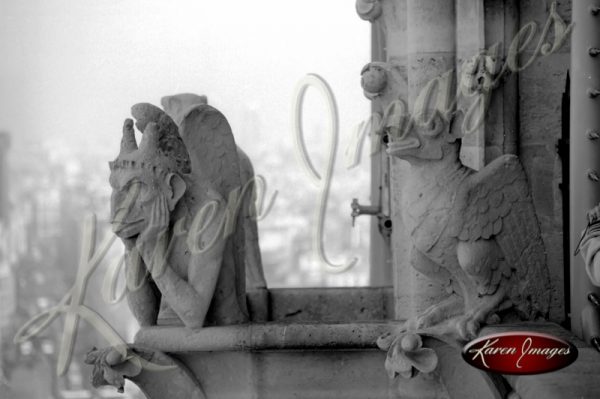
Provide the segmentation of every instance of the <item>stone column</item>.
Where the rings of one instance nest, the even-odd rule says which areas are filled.
[[[586,211],[592,208],[600,202],[600,183],[598,179],[600,175],[600,140],[594,138],[600,133],[600,55],[593,55],[593,48],[600,48],[600,0],[578,0],[572,2],[572,19],[574,26],[572,33],[571,52],[570,160],[570,229],[571,255],[577,246],[582,231],[587,224]],[[600,289],[593,286],[588,278],[581,257],[574,257],[571,263],[571,326],[574,332],[581,336],[581,311],[586,305],[588,294],[592,292],[600,293]]]
[[[456,29],[454,0],[357,0],[357,10],[360,17],[373,23],[373,31],[378,40],[380,52],[374,52],[380,62],[374,62],[363,70],[363,86],[366,96],[373,101],[373,113],[382,116],[394,101],[401,100],[407,104],[410,112],[422,88],[430,81],[454,69],[456,46],[455,41]],[[402,219],[402,196],[404,191],[411,188],[405,187],[409,164],[396,158],[391,158],[384,153],[381,158],[389,164],[390,212],[392,224],[391,247],[392,253],[395,306],[395,318],[400,320],[409,318],[438,300],[442,294],[441,289],[415,270],[409,263],[410,238]],[[385,142],[384,126],[380,126],[374,138]]]
[[[476,76],[475,83],[480,86],[468,95],[460,95],[464,88],[459,84],[457,102],[457,108],[466,111],[480,95],[489,99],[485,111],[485,118],[474,132],[463,137],[461,151],[462,163],[478,171],[494,159],[503,154],[517,154],[518,118],[518,88],[517,75],[505,70],[500,79],[499,76],[511,43],[518,31],[519,21],[519,10],[515,0],[498,1],[494,0],[456,0],[457,37],[457,54],[456,65],[459,83],[465,72],[464,63],[478,59],[479,63],[473,72]],[[494,80],[495,84],[489,85]]]
[[[365,94],[372,102],[372,108],[378,124],[389,106],[398,99],[407,102],[408,90],[407,62],[408,46],[407,19],[407,0],[357,0],[357,10],[360,17],[371,22],[373,26],[374,46],[372,53],[375,61],[363,69],[362,83]],[[388,156],[385,150],[385,134],[383,126],[378,125],[372,136],[372,146],[379,151],[373,155],[372,167],[388,175],[385,183],[389,184],[389,213],[392,225],[392,231],[390,241],[395,304],[395,319],[407,319],[411,314],[412,281],[416,273],[408,263],[409,237],[404,226],[401,215],[401,197],[408,165],[404,162]]]
[[[408,107],[412,113],[416,112],[415,103],[424,87],[430,82],[442,76],[455,68],[456,49],[456,23],[455,0],[407,0],[406,14],[407,28],[407,53]],[[410,294],[409,317],[414,315],[424,310],[432,304],[440,301],[446,294],[441,287],[423,275],[417,272],[409,265],[405,256],[401,261],[396,263],[396,268],[405,268],[410,275],[407,280],[406,272],[395,282],[398,289],[404,291],[409,290]],[[398,307],[405,305],[398,300],[396,314],[407,313]],[[410,190],[410,187],[400,187],[394,190],[401,196],[403,190]],[[438,96],[442,96],[443,89],[438,89]],[[403,292],[398,292],[397,296],[402,296]],[[450,72],[450,80],[454,72]]]
[[[518,119],[518,84],[516,74],[505,74],[494,88],[481,84],[471,97],[461,96],[458,84],[464,61],[477,57],[482,58],[481,69],[473,73],[488,80],[496,78],[497,70],[487,71],[491,61],[483,58],[495,56],[494,64],[499,68],[503,65],[506,54],[519,25],[519,10],[515,0],[378,0],[357,0],[357,8],[361,17],[372,22],[374,35],[377,39],[380,52],[374,52],[377,62],[363,71],[363,87],[368,98],[372,100],[374,112],[383,115],[393,101],[400,99],[406,103],[409,112],[413,113],[417,99],[427,84],[437,79],[438,86],[432,91],[438,93],[437,106],[443,110],[451,110],[453,101],[459,109],[468,108],[477,96],[482,95],[478,90],[489,90],[490,101],[482,126],[463,140],[462,160],[468,166],[478,170],[503,153],[517,153]],[[410,240],[402,219],[402,194],[411,187],[404,187],[409,166],[405,161],[388,157],[392,230],[391,244],[393,263],[395,299],[395,315],[397,319],[406,319],[438,300],[440,289],[411,267],[409,258]],[[443,92],[448,86],[450,94],[447,99]],[[385,73],[384,79],[380,79],[381,70]],[[385,130],[380,126],[380,135]]]

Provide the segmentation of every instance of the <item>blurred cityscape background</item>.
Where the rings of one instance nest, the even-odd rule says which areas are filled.
[[[368,286],[369,218],[360,217],[352,229],[349,204],[354,196],[367,203],[369,196],[369,148],[363,149],[361,164],[349,169],[347,155],[355,150],[355,128],[370,116],[369,103],[362,95],[359,70],[370,60],[370,26],[356,16],[353,2],[308,0],[300,2],[254,1],[209,2],[202,0],[102,0],[3,0],[0,4],[0,154],[0,399],[144,397],[130,386],[124,397],[113,390],[91,390],[88,376],[91,368],[81,363],[87,350],[107,343],[89,324],[80,321],[73,359],[65,376],[56,377],[56,363],[65,318],[61,315],[31,340],[16,345],[12,340],[18,329],[34,316],[56,306],[74,284],[80,253],[82,221],[93,213],[98,219],[97,241],[111,232],[108,224],[109,208],[108,162],[117,156],[122,120],[130,116],[129,107],[138,102],[159,103],[161,96],[185,92],[203,94],[228,117],[237,142],[254,162],[255,171],[267,181],[266,204],[277,193],[271,208],[259,224],[262,259],[269,287]],[[317,73],[329,83],[338,104],[340,127],[335,166],[326,214],[324,243],[328,257],[337,264],[358,256],[358,265],[343,273],[329,273],[316,255],[312,242],[320,191],[300,164],[292,127],[292,108],[297,83],[308,73]],[[138,328],[124,301],[109,304],[99,291],[108,266],[122,255],[124,249],[117,241],[89,281],[84,303],[111,324],[127,342]],[[328,130],[330,117],[325,99],[315,89],[308,89],[302,118],[308,151],[317,171],[324,177],[331,136]]]

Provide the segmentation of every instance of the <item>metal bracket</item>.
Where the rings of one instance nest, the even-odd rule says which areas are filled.
[[[351,205],[352,212],[351,213],[352,221],[352,225],[354,228],[356,217],[363,215],[370,215],[378,217],[378,226],[381,233],[386,237],[390,237],[392,229],[392,222],[391,218],[383,213],[381,206],[367,205],[360,205],[357,198],[353,198]]]

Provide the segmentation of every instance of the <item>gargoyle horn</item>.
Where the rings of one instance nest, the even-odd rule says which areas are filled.
[[[123,127],[123,134],[121,142],[120,151],[120,155],[128,154],[138,149],[137,143],[135,138],[135,134],[133,128],[133,122],[131,119],[127,119]]]
[[[145,133],[146,127],[150,122],[159,123],[165,112],[161,109],[149,103],[139,103],[132,106],[131,111],[132,116],[136,119],[136,126],[139,130],[141,132]]]
[[[147,154],[152,154],[156,152],[159,146],[159,133],[158,126],[155,122],[151,122],[146,125],[140,145],[140,152]]]

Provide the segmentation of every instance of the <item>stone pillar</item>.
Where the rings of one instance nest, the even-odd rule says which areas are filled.
[[[468,95],[460,95],[464,88],[459,84],[457,98],[457,108],[466,111],[479,96],[484,96],[489,102],[486,107],[485,118],[475,131],[463,137],[461,151],[461,161],[472,169],[479,170],[494,159],[503,154],[517,154],[518,120],[518,85],[517,76],[505,70],[501,78],[497,79],[513,39],[517,35],[519,24],[519,10],[515,0],[498,1],[494,0],[456,0],[457,32],[457,60],[456,65],[459,81],[464,78],[464,63],[477,57],[480,63],[472,73],[477,76],[476,82],[481,86]],[[487,79],[498,81],[490,87]]]
[[[542,40],[541,35],[549,22],[556,25],[558,16],[567,26],[571,21],[572,7],[576,2],[566,1],[555,2],[519,1],[519,10],[520,28],[535,22],[537,32],[530,44],[519,53],[518,62],[520,66],[519,72],[511,75],[518,78],[518,122],[519,132],[518,145],[519,157],[527,175],[546,250],[546,256],[552,284],[550,318],[553,322],[562,323],[565,319],[565,271],[563,231],[567,228],[563,221],[563,196],[559,185],[563,180],[563,166],[556,147],[557,141],[562,135],[562,125],[568,123],[561,114],[562,102],[571,55],[570,38],[566,39],[563,45],[549,53],[543,53],[537,48],[540,41],[553,45],[554,27],[549,25],[549,34]],[[573,251],[566,251],[568,259],[572,257]],[[579,227],[578,238],[585,225]],[[576,208],[584,214],[586,209]]]
[[[357,0],[357,10],[360,17],[371,22],[380,50],[373,52],[379,62],[375,62],[363,70],[363,86],[366,96],[373,101],[373,113],[382,116],[394,101],[401,100],[407,104],[410,112],[422,88],[430,81],[455,68],[455,39],[456,29],[454,0]],[[390,210],[392,225],[391,246],[392,254],[395,307],[395,318],[400,320],[409,318],[437,301],[442,294],[441,289],[411,267],[409,258],[410,238],[402,219],[402,198],[405,187],[408,168],[408,163],[383,153],[381,161],[387,161],[389,166]],[[380,126],[374,138],[385,142],[384,126]]]
[[[456,7],[457,29],[456,33],[457,47],[456,69],[459,74],[459,79],[461,79],[460,74],[464,63],[474,59],[479,54],[485,51],[485,0],[456,0]],[[484,120],[480,126],[471,133],[462,138],[461,153],[461,160],[463,164],[479,171],[485,164],[485,141],[486,125]],[[463,89],[460,83],[457,88],[457,108],[466,113],[472,103],[477,98],[476,89],[472,95],[466,96],[459,96]],[[480,69],[476,65],[475,70]]]
[[[393,282],[398,295],[405,297],[404,286],[396,287],[396,282],[406,280],[400,275],[405,271],[397,266],[398,259],[405,259],[403,245],[405,233],[399,215],[398,198],[397,194],[400,184],[397,176],[401,176],[396,160],[390,158],[385,151],[385,138],[380,125],[381,120],[386,109],[394,100],[405,97],[407,92],[406,59],[406,0],[357,0],[356,7],[359,17],[372,23],[372,62],[362,70],[362,86],[368,99],[372,101],[373,125],[371,132],[371,166],[372,170],[371,195],[371,205],[380,206],[381,212],[385,217],[389,216],[390,220],[371,220],[371,268],[370,285],[387,285]],[[405,301],[401,300],[403,312],[395,316],[400,319],[404,318]],[[390,238],[385,236],[391,229],[392,233]]]
[[[571,255],[578,244],[581,232],[587,224],[586,211],[592,208],[600,202],[600,183],[597,178],[600,174],[600,140],[594,138],[594,132],[600,135],[600,56],[592,54],[593,48],[600,48],[600,0],[578,0],[572,2],[572,19],[574,26],[572,33],[571,54],[570,161],[570,229]],[[573,257],[571,264],[571,325],[574,332],[581,336],[581,311],[586,305],[588,294],[592,292],[600,293],[600,289],[593,286],[587,276],[581,257]]]
[[[375,61],[363,70],[362,81],[365,94],[372,102],[373,114],[379,116],[375,119],[380,121],[388,107],[396,100],[400,99],[406,102],[408,93],[408,80],[407,63],[408,45],[407,22],[407,0],[357,0],[357,10],[360,17],[371,22],[373,26],[374,46],[372,53]],[[390,240],[395,304],[394,318],[405,319],[411,316],[412,281],[417,274],[408,262],[409,238],[403,223],[401,215],[402,192],[408,165],[398,159],[389,157],[385,151],[385,136],[383,126],[378,126],[373,135],[373,147],[382,149],[373,158],[372,167],[388,172],[390,212],[392,231]]]
[[[407,0],[406,14],[407,26],[407,49],[408,107],[412,114],[419,111],[415,109],[415,103],[424,87],[430,82],[450,71],[450,79],[453,79],[452,74],[455,66],[456,50],[456,23],[455,0]],[[406,274],[396,281],[396,286],[403,291],[408,290],[410,296],[409,317],[421,312],[447,295],[442,288],[423,275],[415,271],[408,263],[406,257],[402,261],[397,263],[396,267],[409,269],[410,278],[406,280]],[[407,313],[399,306],[404,306],[403,302],[398,300],[396,314]],[[401,196],[403,190],[410,190],[410,187],[400,187],[395,190]],[[442,96],[443,90],[438,88],[438,96]],[[404,295],[400,291],[397,296]]]

